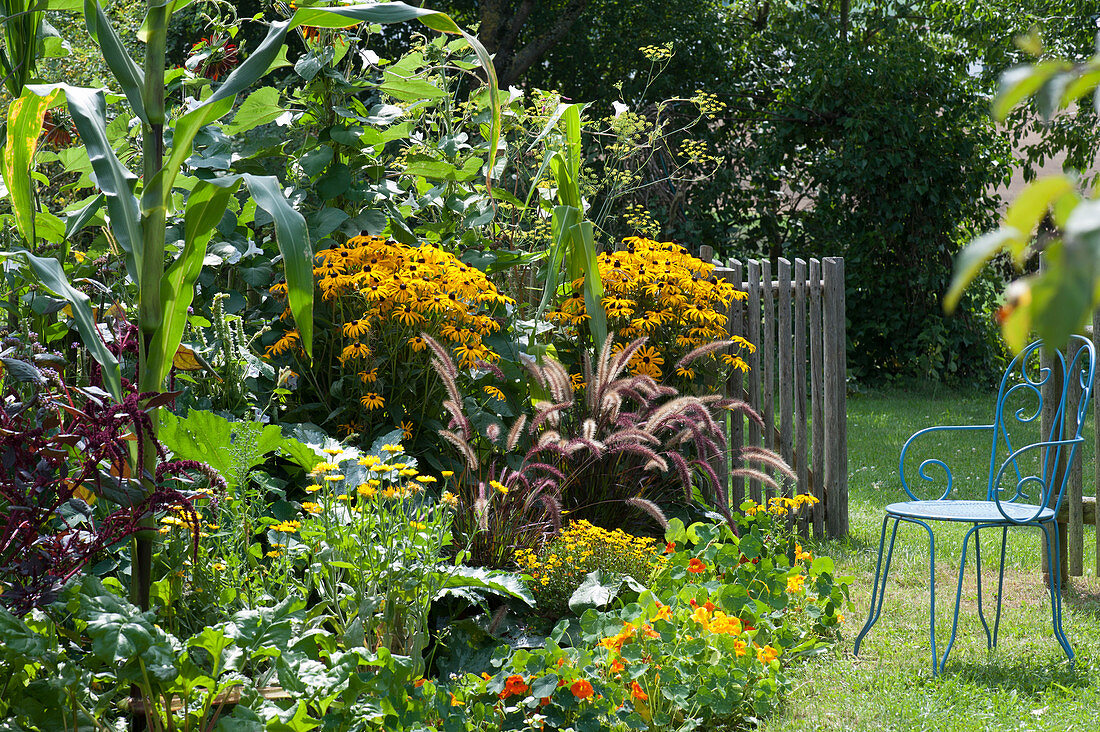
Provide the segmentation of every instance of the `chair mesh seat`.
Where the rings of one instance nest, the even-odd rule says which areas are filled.
[[[1041,508],[1036,505],[1001,502],[999,510],[997,503],[992,501],[952,500],[927,500],[892,503],[885,508],[888,515],[931,520],[966,522],[1005,522],[1005,514],[1015,520],[1023,521],[1028,520],[1047,521],[1053,518],[1055,512],[1049,508]]]

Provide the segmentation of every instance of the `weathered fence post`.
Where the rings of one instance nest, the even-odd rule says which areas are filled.
[[[827,530],[829,538],[841,538],[848,533],[847,449],[846,428],[846,351],[844,263],[842,258],[828,257],[823,260],[825,321],[830,327],[824,329],[824,367],[825,389],[824,421],[826,429],[824,478]]]

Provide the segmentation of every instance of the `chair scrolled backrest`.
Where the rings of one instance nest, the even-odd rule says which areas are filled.
[[[1063,499],[1069,473],[1069,467],[1083,442],[1082,431],[1092,391],[1095,372],[1095,352],[1091,340],[1074,334],[1062,351],[1052,350],[1046,352],[1046,365],[1041,341],[1032,342],[1012,360],[1001,382],[995,412],[987,498],[997,502],[1004,517],[1018,524],[1038,519],[1044,506],[1057,512]],[[1001,504],[1024,504],[1035,507],[1034,511],[1012,511],[1011,516]],[[1045,406],[1050,422],[1039,430]]]

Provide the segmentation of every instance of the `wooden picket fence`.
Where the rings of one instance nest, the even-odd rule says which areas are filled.
[[[753,421],[734,419],[727,423],[730,456],[717,456],[714,468],[726,483],[731,505],[736,507],[748,496],[759,502],[774,497],[777,492],[757,480],[731,477],[729,471],[741,445],[760,445],[778,452],[796,472],[798,485],[782,484],[779,495],[809,492],[820,500],[801,528],[806,533],[811,527],[815,537],[840,538],[848,534],[847,446],[846,427],[846,349],[844,262],[840,257],[804,260],[778,259],[774,280],[770,260],[728,261],[724,266],[716,262],[715,276],[733,283],[748,293],[748,299],[732,303],[729,316],[729,333],[742,336],[757,347],[755,353],[747,355],[748,374],[734,371],[723,386],[724,394],[745,400],[763,416],[763,429]],[[700,258],[712,262],[713,252],[706,245],[700,249]]]

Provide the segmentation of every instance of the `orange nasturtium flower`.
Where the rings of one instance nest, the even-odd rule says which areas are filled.
[[[592,697],[594,690],[592,685],[589,681],[582,679],[576,681],[570,686],[570,690],[576,698],[581,700]]]
[[[530,687],[524,681],[523,677],[519,675],[513,675],[506,678],[505,687],[499,694],[500,699],[506,699],[513,695],[522,696],[526,694]]]
[[[778,651],[770,645],[766,645],[762,648],[758,649],[757,654],[758,660],[763,664],[768,664],[778,656]]]
[[[687,569],[690,572],[698,574],[706,571],[707,565],[701,560],[697,558],[692,558],[689,562]]]
[[[633,681],[631,688],[632,698],[636,700],[646,701],[649,698],[637,681]]]

